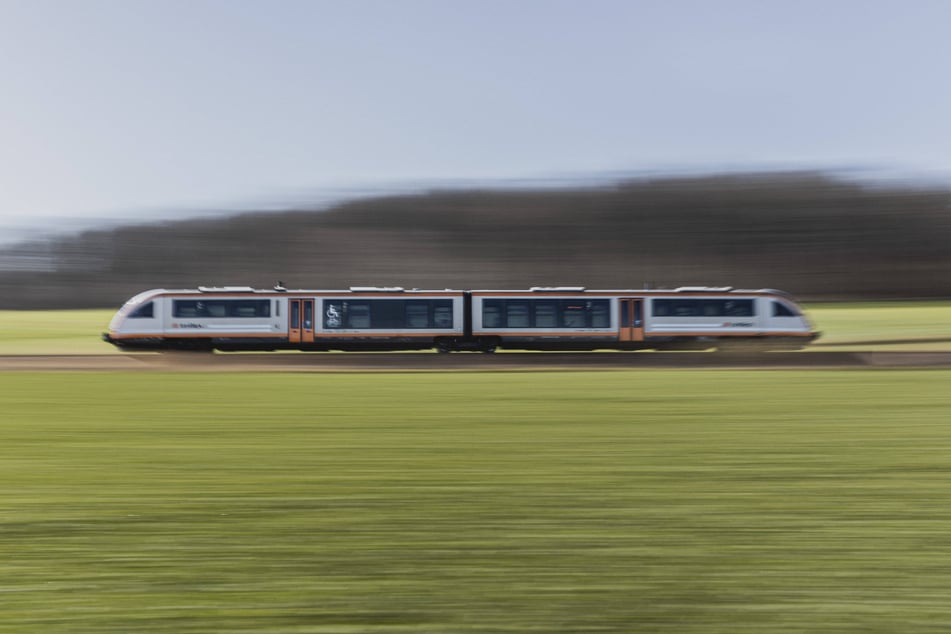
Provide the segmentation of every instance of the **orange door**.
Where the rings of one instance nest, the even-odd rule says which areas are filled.
[[[292,299],[289,303],[289,317],[288,340],[292,343],[312,343],[314,340],[314,299]]]
[[[644,340],[643,315],[643,301],[639,298],[624,298],[619,300],[619,341],[624,342],[639,342]]]
[[[315,316],[314,313],[315,301],[312,299],[302,299],[301,341],[304,343],[313,343],[315,330],[314,320]]]
[[[299,343],[301,340],[301,300],[294,299],[289,302],[288,320],[289,318],[288,340],[292,343]]]

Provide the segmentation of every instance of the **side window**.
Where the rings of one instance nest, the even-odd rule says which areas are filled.
[[[178,318],[189,318],[205,316],[205,307],[202,301],[191,300],[173,300],[173,317]]]
[[[675,316],[688,317],[701,316],[701,307],[700,302],[688,300],[675,301],[673,312]]]
[[[654,299],[651,304],[653,317],[751,317],[755,315],[753,299]]]
[[[405,324],[406,328],[427,328],[429,325],[429,309],[428,302],[408,301],[405,305]]]
[[[435,328],[452,328],[453,324],[452,302],[437,302],[434,308],[434,315],[433,319]]]
[[[606,328],[610,327],[609,305],[609,300],[594,300],[591,302],[591,327],[596,328]]]
[[[231,303],[229,314],[230,316],[251,318],[262,317],[269,317],[271,310],[271,304],[270,300],[236,300]]]
[[[174,318],[250,318],[269,317],[271,312],[271,301],[266,299],[230,300],[220,300],[174,300],[172,312]]]
[[[205,303],[206,316],[216,318],[226,317],[228,312],[228,302],[220,301],[210,301]]]
[[[350,302],[347,314],[347,327],[357,329],[366,329],[370,328],[370,309],[369,302]]]
[[[506,327],[513,328],[525,328],[529,327],[529,310],[527,301],[517,301],[509,300],[506,304]]]
[[[433,328],[453,328],[453,304],[452,300],[433,300]]]
[[[753,300],[749,299],[742,299],[738,300],[726,300],[723,312],[724,316],[745,317],[754,317]]]
[[[493,300],[487,299],[483,301],[483,307],[482,324],[484,328],[497,328],[502,327],[502,319],[501,300]]]
[[[336,329],[342,327],[344,317],[343,302],[338,300],[325,300],[323,304],[324,316],[324,320],[323,324],[325,329]]]
[[[556,328],[558,325],[557,321],[556,306],[555,302],[549,301],[534,301],[534,311],[535,327],[540,328]]]
[[[585,311],[584,303],[571,301],[573,302],[567,302],[564,306],[562,315],[564,328],[583,328],[586,326]]]

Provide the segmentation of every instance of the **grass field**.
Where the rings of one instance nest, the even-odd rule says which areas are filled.
[[[859,304],[821,304],[808,307],[808,313],[823,335],[815,348],[830,350],[951,350],[951,302],[930,302],[912,303],[894,302]],[[79,310],[75,311],[0,311],[0,354],[117,354],[113,347],[101,341],[99,335],[105,330],[114,310]]]
[[[164,373],[0,374],[0,631],[20,634],[133,632],[206,633],[587,632],[768,633],[947,631],[951,622],[951,371],[712,371],[301,375]]]

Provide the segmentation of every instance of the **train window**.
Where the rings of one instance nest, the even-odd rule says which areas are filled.
[[[440,328],[451,328],[453,324],[452,300],[423,300],[381,299],[379,300],[347,301],[341,300],[323,300],[323,326],[327,329],[386,329],[390,330]]]
[[[129,318],[154,318],[154,306],[153,302],[148,302],[138,308],[133,312],[129,316]]]
[[[224,318],[228,317],[243,318],[269,317],[271,312],[271,301],[266,299],[258,300],[246,300],[173,300],[173,318]]]
[[[776,301],[772,301],[772,317],[795,317],[799,315],[795,312],[785,304]]]
[[[346,313],[347,317],[347,327],[357,329],[367,329],[371,327],[370,322],[370,309],[369,302],[349,302],[349,306]]]
[[[502,300],[488,300],[483,300],[483,307],[482,324],[484,328],[497,328],[502,327]]]
[[[425,328],[429,327],[429,309],[428,302],[415,302],[411,301],[406,303],[405,308],[405,324],[406,328]]]
[[[370,308],[370,322],[367,327],[375,329],[401,329],[405,327],[405,321],[404,300],[372,300],[367,302]]]
[[[253,318],[266,317],[270,317],[271,313],[271,301],[266,299],[258,300],[236,300],[229,302],[228,311],[229,316]]]
[[[754,316],[754,303],[752,299],[740,299],[736,300],[725,300],[723,304],[723,311],[725,316],[742,317],[750,317]]]
[[[750,299],[653,299],[652,304],[652,314],[656,317],[750,317],[755,316],[754,305],[754,300]]]
[[[563,306],[562,316],[563,324],[566,328],[582,328],[586,326],[585,311],[585,307],[583,303],[577,302],[571,302]]]
[[[326,329],[335,329],[343,327],[343,302],[337,301],[325,300],[323,305],[324,315],[324,320],[323,327]]]
[[[483,328],[610,328],[610,301],[606,299],[588,300],[579,298],[563,300],[543,299],[534,300],[512,299],[483,299],[482,322]]]
[[[511,300],[506,303],[506,326],[509,328],[524,328],[529,327],[529,310],[527,301],[513,301]]]
[[[452,303],[450,300],[439,300],[433,302],[434,306],[433,317],[433,326],[436,328],[452,328],[453,324]]]
[[[591,321],[590,326],[593,328],[606,328],[610,327],[609,305],[609,300],[594,300],[590,302],[590,311]]]
[[[534,301],[534,325],[538,328],[554,328],[558,327],[557,318],[557,306],[556,302],[550,301]]]

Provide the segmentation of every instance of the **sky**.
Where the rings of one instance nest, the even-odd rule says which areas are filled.
[[[30,227],[49,230],[113,218],[161,218],[218,211],[284,207],[367,191],[471,183],[555,181],[642,173],[790,169],[863,169],[951,178],[951,37],[951,2],[942,0],[215,0],[0,0],[0,243]]]

